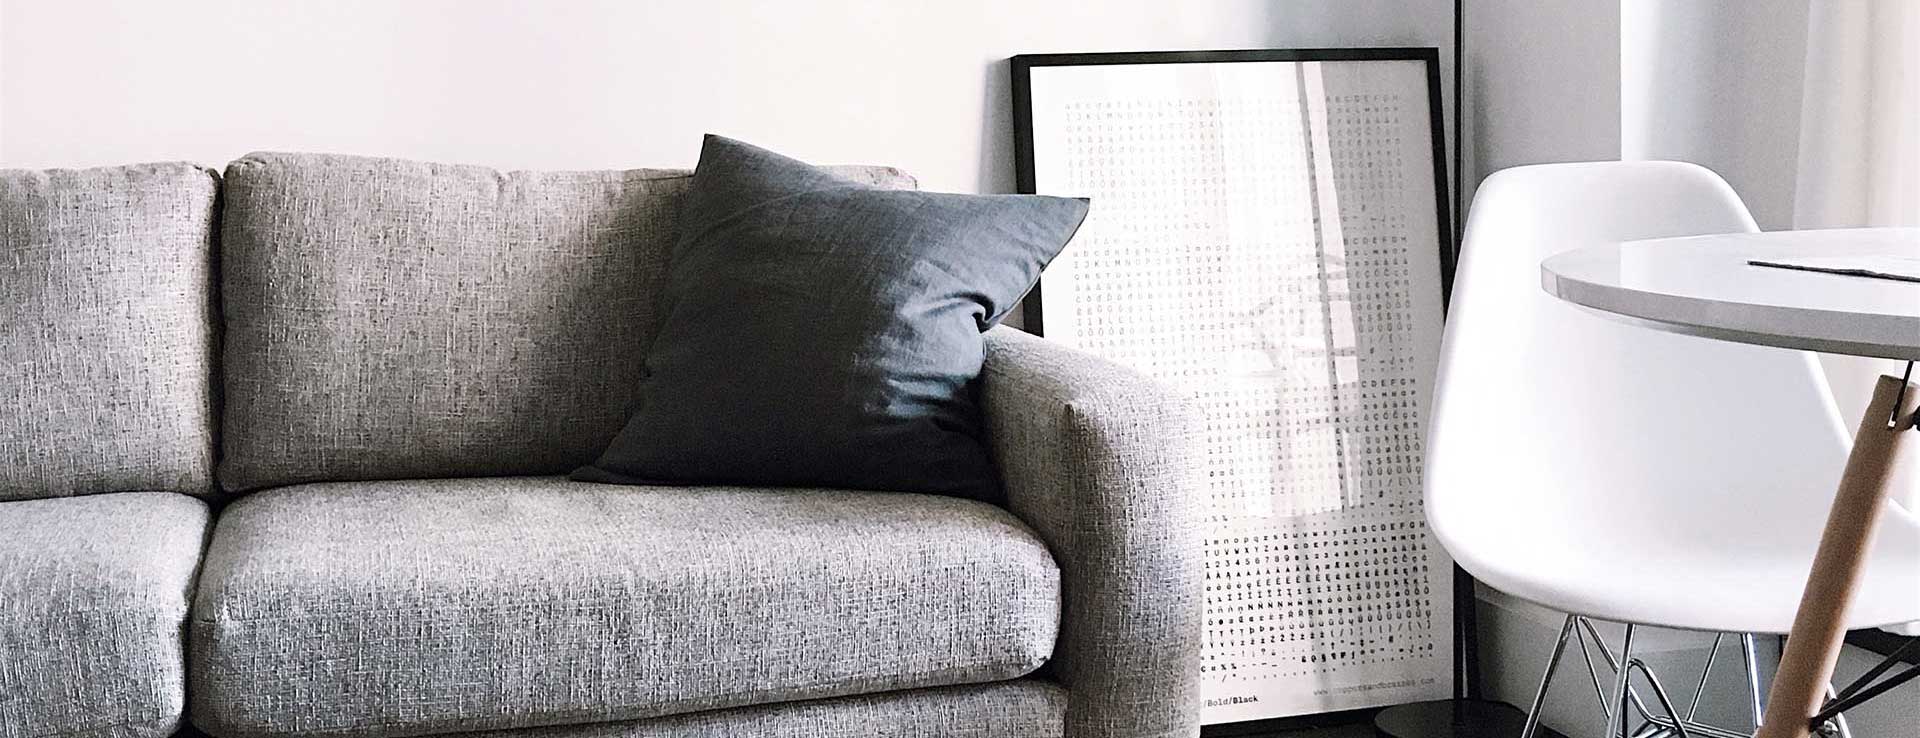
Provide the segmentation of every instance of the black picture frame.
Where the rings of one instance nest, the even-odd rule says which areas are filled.
[[[1425,70],[1435,215],[1442,319],[1449,305],[1460,247],[1459,217],[1456,201],[1460,160],[1455,156],[1450,170],[1444,120],[1440,56],[1438,47],[1357,47],[1353,48],[1311,48],[1033,54],[1016,55],[1010,59],[1016,187],[1021,194],[1037,194],[1033,118],[1032,73],[1035,68],[1068,66],[1259,62],[1360,62],[1369,61],[1420,62]],[[1479,686],[1476,637],[1477,617],[1473,580],[1456,566],[1453,570],[1453,689],[1456,699],[1479,699]],[[1204,733],[1211,736],[1252,735],[1267,731],[1360,723],[1370,718],[1376,710],[1362,709],[1302,716],[1206,725]],[[1024,330],[1045,336],[1045,318],[1041,297],[1045,281],[1044,276],[1023,300]]]
[[[1442,306],[1450,299],[1458,252],[1444,132],[1439,49],[1435,47],[1357,47],[1349,48],[1325,48],[1030,54],[1015,55],[1010,60],[1017,193],[1036,194],[1032,117],[1031,74],[1035,67],[1108,65],[1259,62],[1419,61],[1425,65],[1426,73],[1440,252]],[[1044,318],[1040,297],[1044,284],[1044,275],[1023,300],[1024,329],[1036,335],[1044,335]]]

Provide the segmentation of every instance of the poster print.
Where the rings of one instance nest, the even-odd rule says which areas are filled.
[[[1431,49],[1027,55],[1012,62],[1022,191],[1091,198],[1090,218],[1026,305],[1027,327],[1048,337],[1140,369],[1195,396],[1208,417],[1209,534],[1205,546],[1204,722],[1218,723],[1362,708],[1448,697],[1452,686],[1451,563],[1425,525],[1421,489],[1422,441],[1440,345],[1450,239],[1438,138],[1437,56]]]

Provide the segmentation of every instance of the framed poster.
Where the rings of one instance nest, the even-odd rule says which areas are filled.
[[[1022,192],[1090,197],[1087,223],[1024,305],[1027,329],[1134,367],[1190,392],[1206,411],[1210,444],[1203,673],[1204,721],[1220,723],[1362,708],[1449,697],[1453,686],[1452,565],[1426,526],[1422,503],[1422,442],[1438,357],[1452,256],[1435,48],[1033,55],[1012,58],[1018,172]]]

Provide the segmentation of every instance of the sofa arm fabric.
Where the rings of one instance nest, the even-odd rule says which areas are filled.
[[[987,333],[987,356],[980,386],[991,448],[1002,472],[1010,510],[1033,528],[1052,551],[1062,572],[1062,623],[1050,670],[1068,691],[1066,738],[1191,736],[1198,733],[1202,605],[1203,421],[1194,402],[1135,371],[1004,326]]]

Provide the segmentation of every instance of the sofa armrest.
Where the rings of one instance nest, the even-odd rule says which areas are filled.
[[[1003,475],[1010,510],[1034,529],[1051,550],[1062,572],[1062,626],[1049,668],[1068,691],[1067,738],[1192,736],[1198,734],[1202,596],[1204,480],[1201,415],[1193,402],[1165,385],[1119,365],[1007,327],[989,330],[981,390],[990,446]]]

